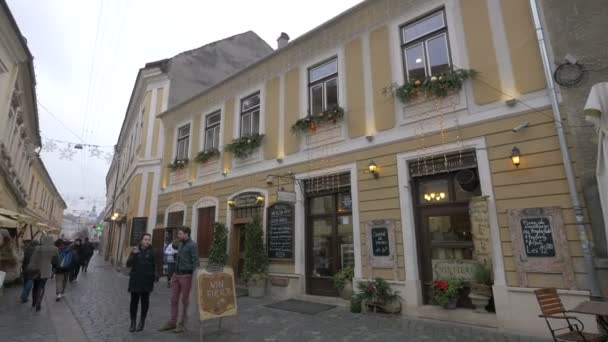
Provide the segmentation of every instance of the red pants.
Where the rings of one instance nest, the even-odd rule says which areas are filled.
[[[189,296],[192,284],[192,274],[187,274],[183,275],[173,274],[171,281],[171,318],[169,322],[171,324],[176,324],[178,320],[179,300],[181,294],[182,306],[182,318],[181,323],[186,324],[187,320],[187,316],[189,301]]]

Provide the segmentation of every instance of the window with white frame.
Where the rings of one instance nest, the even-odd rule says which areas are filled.
[[[405,25],[401,27],[401,39],[406,79],[423,79],[428,76],[437,75],[448,70],[451,66],[451,62],[448,39],[448,30],[444,10],[441,9],[411,23]]]
[[[258,92],[241,100],[240,127],[240,136],[243,137],[250,136],[255,134],[259,134],[260,118],[260,93]]]
[[[177,145],[176,160],[183,160],[188,158],[188,154],[190,134],[190,124],[185,125],[178,128],[177,141]]]
[[[338,62],[336,57],[330,60],[316,66],[312,67],[308,70],[309,94],[309,109],[311,114],[317,114],[330,108],[338,105]]]
[[[220,129],[221,117],[221,113],[222,112],[218,111],[207,115],[205,119],[205,136],[204,151],[209,151],[215,149],[219,149]]]

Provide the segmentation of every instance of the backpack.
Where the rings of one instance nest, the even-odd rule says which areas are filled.
[[[59,267],[63,269],[68,269],[71,267],[73,259],[73,254],[71,250],[68,249],[60,253],[59,260]]]

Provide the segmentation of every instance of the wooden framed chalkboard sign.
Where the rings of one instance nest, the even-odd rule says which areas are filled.
[[[137,245],[141,240],[143,236],[147,231],[147,222],[148,218],[146,217],[136,217],[132,219],[132,225],[130,239],[130,245],[133,246]]]
[[[514,257],[520,283],[520,286],[528,287],[528,273],[549,273],[562,274],[564,287],[575,289],[575,279],[569,252],[562,215],[562,209],[558,207],[545,207],[540,208],[512,209],[508,211],[510,232],[513,248]]]
[[[395,246],[394,222],[391,220],[372,220],[367,223],[366,230],[369,262],[370,266],[377,268],[395,268],[396,253]]]
[[[278,202],[268,207],[267,236],[268,255],[270,259],[280,261],[290,261],[294,259],[294,216],[295,212],[293,203],[282,202]]]

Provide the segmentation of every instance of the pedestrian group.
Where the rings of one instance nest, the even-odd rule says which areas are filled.
[[[30,241],[25,249],[22,265],[23,287],[20,299],[22,303],[28,303],[31,292],[33,308],[37,311],[41,310],[46,284],[49,279],[55,278],[56,292],[56,301],[59,302],[64,297],[68,283],[76,283],[80,272],[87,272],[94,249],[88,239],[75,239],[73,243],[60,239],[54,241],[53,237],[43,233],[39,243],[35,240]],[[188,318],[189,298],[195,271],[199,266],[199,261],[197,244],[190,238],[191,228],[178,228],[176,241],[168,240],[163,248],[161,261],[166,265],[167,285],[170,289],[170,318],[158,331],[185,332]],[[130,269],[128,288],[131,297],[129,309],[130,317],[130,332],[143,331],[150,304],[150,294],[153,290],[155,282],[159,281],[160,273],[157,264],[157,255],[152,247],[152,235],[145,233],[139,243],[129,254],[126,264]],[[137,312],[141,312],[137,322]]]

